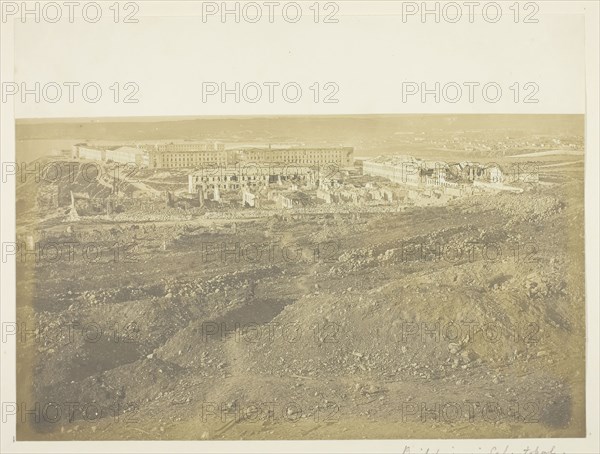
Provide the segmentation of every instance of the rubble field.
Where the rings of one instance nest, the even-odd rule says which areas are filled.
[[[70,255],[35,257],[17,255],[18,321],[30,330],[18,344],[18,401],[61,406],[62,417],[21,420],[17,432],[19,439],[231,439],[450,438],[458,436],[471,438],[534,437],[580,437],[585,435],[585,359],[584,218],[582,169],[562,173],[550,167],[539,183],[520,194],[489,193],[456,199],[443,206],[412,207],[386,212],[328,212],[262,216],[215,216],[190,209],[165,208],[163,200],[147,195],[184,182],[182,176],[141,175],[142,183],[122,188],[131,199],[141,190],[146,195],[138,211],[126,209],[110,218],[99,214],[69,220],[67,209],[37,211],[29,186],[18,188],[18,234],[25,238],[33,229],[40,246],[69,244]],[[105,197],[100,186],[94,196]]]

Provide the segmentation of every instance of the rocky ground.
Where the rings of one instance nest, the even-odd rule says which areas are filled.
[[[485,194],[457,200],[444,207],[409,207],[400,212],[312,214],[231,219],[198,216],[141,221],[85,219],[72,223],[46,216],[35,223],[41,244],[73,244],[73,258],[17,257],[18,318],[29,330],[18,344],[18,394],[29,410],[39,404],[41,419],[25,415],[17,430],[21,439],[217,439],[485,437],[573,437],[585,434],[585,309],[583,243],[583,183],[580,172],[554,173],[522,194]]]

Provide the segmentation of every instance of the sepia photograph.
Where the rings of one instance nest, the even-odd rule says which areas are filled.
[[[448,437],[499,438],[516,433],[523,437],[575,437],[585,435],[585,331],[583,170],[584,166],[583,115],[391,115],[387,116],[321,116],[146,120],[24,121],[17,122],[17,157],[27,161],[17,173],[17,324],[19,328],[17,394],[28,405],[19,411],[42,415],[19,424],[17,434],[29,439],[302,439]]]
[[[221,453],[598,454],[600,450],[600,304],[600,212],[599,93],[600,3],[593,1],[245,1],[0,1],[0,453]]]

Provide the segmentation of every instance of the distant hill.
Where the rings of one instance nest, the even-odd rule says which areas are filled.
[[[447,133],[459,131],[503,131],[508,133],[584,135],[584,115],[370,115],[366,116],[350,115],[346,116],[292,116],[270,117],[223,117],[189,118],[79,119],[17,120],[16,133],[18,140],[42,139],[135,140],[180,139],[216,139],[230,142],[268,140],[277,141],[330,142],[348,144],[356,142],[375,141],[403,133]]]

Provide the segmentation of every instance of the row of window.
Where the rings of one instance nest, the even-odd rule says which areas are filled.
[[[225,146],[215,146],[210,144],[208,145],[179,145],[175,146],[171,145],[163,146],[160,145],[155,149],[160,152],[192,152],[215,151],[223,151]]]

